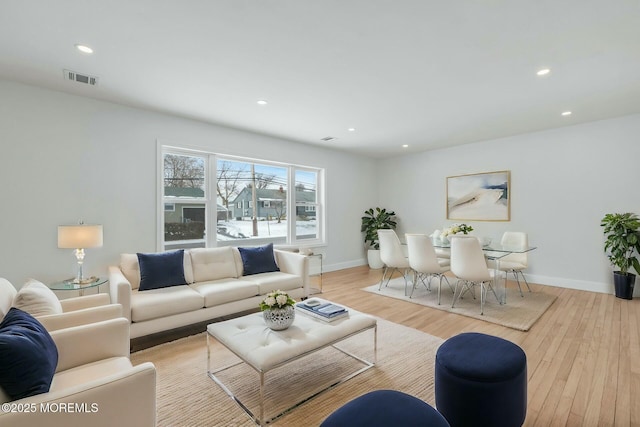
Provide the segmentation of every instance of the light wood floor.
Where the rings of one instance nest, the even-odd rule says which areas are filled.
[[[538,285],[531,285],[533,291],[542,291],[557,295],[557,300],[534,326],[527,332],[521,332],[489,323],[398,300],[377,296],[360,289],[379,281],[382,270],[370,270],[367,266],[327,273],[323,277],[323,297],[400,324],[446,339],[461,332],[474,331],[500,336],[521,346],[526,353],[528,364],[528,408],[525,426],[640,426],[640,359],[640,328],[640,301],[618,299],[611,295]]]

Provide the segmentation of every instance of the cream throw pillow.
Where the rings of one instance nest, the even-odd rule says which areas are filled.
[[[17,293],[13,302],[13,306],[22,310],[30,314],[35,317],[54,314],[59,314],[63,312],[61,304],[54,292],[42,283],[34,279],[30,279]]]
[[[7,280],[3,278],[0,278],[0,322],[10,309],[15,298],[17,291],[13,285]]]

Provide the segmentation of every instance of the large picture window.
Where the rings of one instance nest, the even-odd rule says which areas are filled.
[[[255,245],[269,242],[286,245],[302,244],[306,246],[324,243],[322,208],[323,194],[323,170],[318,168],[247,159],[163,146],[161,150],[162,164],[162,199],[159,206],[162,228],[158,233],[161,238],[161,249],[168,249],[230,245]],[[173,205],[173,210],[166,209],[166,205]]]

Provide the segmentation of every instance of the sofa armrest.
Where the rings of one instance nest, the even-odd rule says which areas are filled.
[[[306,256],[293,252],[282,250],[274,250],[274,254],[280,271],[302,277],[303,282],[304,294],[305,298],[309,295],[308,288],[309,275],[308,270],[308,259]]]
[[[131,322],[131,297],[132,289],[131,285],[118,266],[109,266],[109,281],[111,301],[113,303],[122,305],[123,316]]]
[[[76,297],[60,300],[60,303],[64,312],[67,312],[102,306],[110,304],[110,298],[108,294],[96,294],[92,295]]]
[[[75,367],[112,357],[129,357],[130,351],[130,335],[129,331],[130,325],[126,318],[118,318],[90,324],[52,331],[51,335],[58,349],[58,364],[55,372],[63,371]]]
[[[73,327],[122,317],[122,306],[119,304],[109,304],[96,307],[87,308],[74,311],[67,312],[60,314],[47,315],[36,318],[49,332],[61,329],[69,328]]]
[[[115,374],[66,389],[37,395],[11,402],[15,404],[20,404],[22,408],[36,409],[30,413],[0,411],[0,424],[4,427],[26,427],[47,426],[84,427],[136,426],[155,427],[156,423],[156,369],[152,363],[146,362]]]

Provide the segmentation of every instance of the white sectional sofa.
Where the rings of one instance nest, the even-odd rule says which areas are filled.
[[[131,322],[130,335],[132,339],[256,308],[267,293],[278,289],[286,292],[296,300],[308,296],[308,257],[292,252],[274,249],[273,254],[279,271],[264,272],[259,274],[243,275],[244,271],[243,261],[238,248],[232,247],[220,247],[218,248],[201,248],[184,250],[183,268],[186,284],[147,290],[140,290],[141,273],[137,254],[122,254],[119,266],[109,266],[110,293],[112,302],[123,306],[123,314]]]

